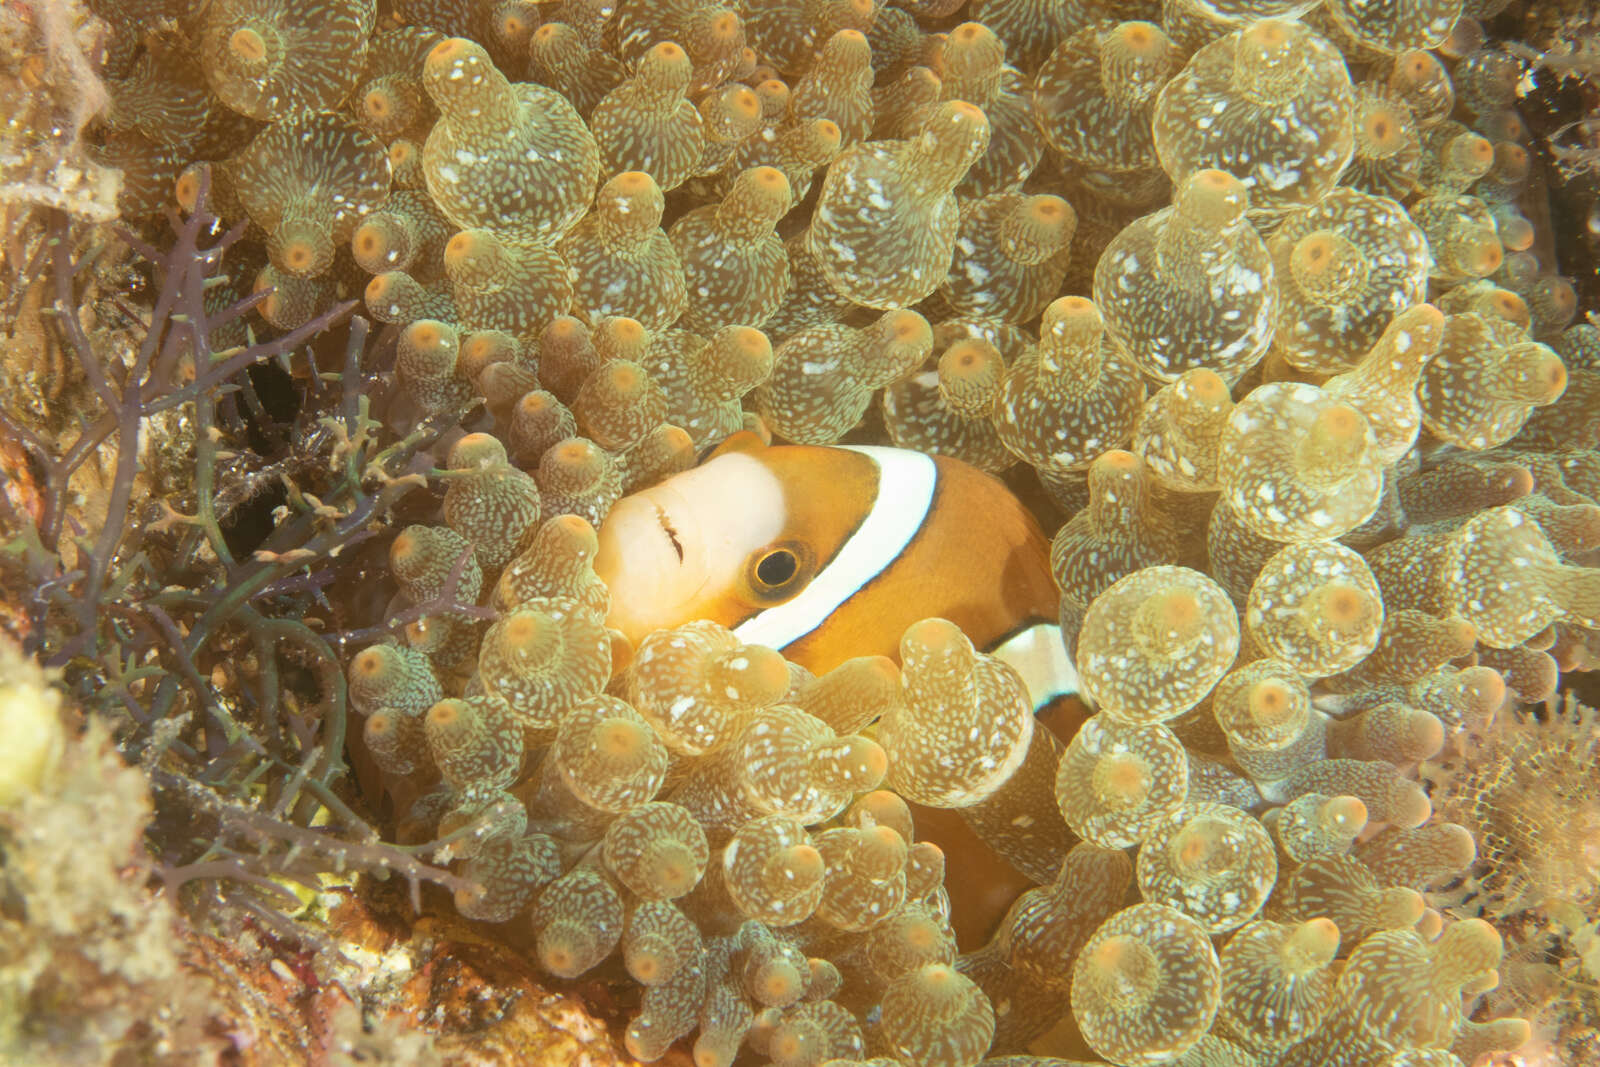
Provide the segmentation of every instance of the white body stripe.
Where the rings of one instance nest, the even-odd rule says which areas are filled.
[[[1035,708],[1040,708],[1056,697],[1079,692],[1079,679],[1073,663],[1066,650],[1059,625],[1049,623],[1039,623],[1018,633],[992,650],[991,654],[1015,668],[1026,683]]]
[[[835,610],[897,559],[921,529],[930,508],[937,479],[937,466],[929,456],[911,451],[869,446],[841,446],[872,458],[878,467],[878,493],[867,516],[834,557],[796,598],[760,612],[735,628],[734,633],[742,642],[780,649],[818,628]]]

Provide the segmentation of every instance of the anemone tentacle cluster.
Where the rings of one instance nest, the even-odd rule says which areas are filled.
[[[389,540],[390,608],[411,623],[346,663],[361,739],[411,832],[451,836],[461,916],[518,929],[544,973],[640,986],[623,1044],[646,1062],[683,1046],[705,1067],[752,1054],[785,1067],[1065,1063],[1070,1054],[1120,1065],[1456,1065],[1517,1045],[1540,1005],[1487,996],[1504,950],[1494,922],[1557,898],[1592,924],[1600,899],[1592,853],[1565,840],[1597,826],[1594,769],[1529,739],[1532,704],[1600,657],[1600,343],[1542,240],[1525,127],[1514,121],[1516,60],[1451,0],[1392,4],[1171,0],[1123,22],[1083,3],[627,0],[478,18],[493,5],[399,4],[380,21],[373,0],[216,0],[161,31],[195,44],[198,70],[128,69],[112,88],[131,216],[155,185],[183,204],[209,161],[213,202],[258,237],[262,316],[288,330],[352,292],[391,330],[392,430],[444,427],[429,472],[436,499]],[[809,445],[888,443],[957,459],[1040,491],[1065,647],[1081,681],[1076,717],[1036,719],[1024,677],[944,618],[896,632],[899,661],[865,653],[818,675],[716,620],[688,617],[632,642],[610,624],[595,534],[619,499],[684,471],[737,434]],[[1517,751],[1572,773],[1571,793],[1525,781],[1572,829],[1535,829],[1514,817]],[[1013,887],[987,914],[964,914],[945,888],[963,878]],[[1551,943],[1571,989],[1583,964],[1569,942]],[[1593,749],[1593,713],[1556,716]]]

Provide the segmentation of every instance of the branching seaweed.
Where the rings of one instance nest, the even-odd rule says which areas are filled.
[[[30,507],[0,498],[4,573],[25,609],[24,648],[60,674],[82,708],[112,718],[123,754],[148,772],[157,810],[148,842],[166,889],[201,908],[226,901],[274,927],[296,901],[290,883],[316,887],[324,875],[367,871],[406,878],[416,901],[422,881],[459,889],[460,878],[420,860],[432,846],[387,845],[346,799],[348,705],[339,652],[351,637],[367,640],[406,625],[407,613],[356,634],[337,632],[323,591],[352,565],[353,547],[383,531],[392,508],[426,484],[436,427],[428,422],[399,438],[372,416],[369,324],[342,302],[295,330],[262,340],[240,325],[268,292],[233,299],[230,254],[244,227],[225,231],[205,209],[204,188],[192,215],[170,214],[172,243],[164,250],[130,231],[116,234],[150,271],[152,307],[92,306],[87,294],[96,265],[80,224],[56,212],[24,280],[45,287],[44,315],[92,394],[92,405],[71,442],[60,448],[0,403],[0,431],[25,450],[38,491]],[[343,326],[348,332],[338,372],[320,372],[311,357],[306,394],[292,428],[276,427],[253,388],[248,369],[272,360],[285,367],[309,344]],[[159,513],[147,507],[146,459],[164,428],[163,413],[176,413],[192,431],[192,479],[179,497],[158,499]],[[283,500],[271,529],[248,551],[236,551],[226,531],[240,504],[277,483]],[[75,479],[90,461],[112,472],[100,526],[84,518]],[[138,342],[128,359],[111,356],[94,324],[106,315],[121,317]],[[438,603],[414,606],[411,615],[462,609],[448,587]],[[224,345],[219,339],[243,332],[244,344]]]

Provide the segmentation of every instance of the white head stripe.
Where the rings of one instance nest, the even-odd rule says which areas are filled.
[[[926,521],[937,479],[937,467],[930,457],[914,451],[868,446],[841,446],[872,458],[878,466],[878,493],[867,516],[834,557],[794,599],[758,613],[735,628],[734,633],[743,642],[781,649],[816,629],[841,605],[898,558]]]
[[[1026,683],[1036,710],[1058,696],[1074,694],[1079,690],[1078,675],[1062,639],[1060,626],[1052,623],[1038,623],[1019,632],[989,651],[994,656],[1016,669]]]

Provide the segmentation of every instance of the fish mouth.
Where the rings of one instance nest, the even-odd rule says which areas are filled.
[[[705,548],[696,537],[692,509],[676,493],[658,486],[618,503],[601,528],[597,568],[612,587],[613,604],[627,615],[662,617],[679,613],[699,595],[709,580]]]
[[[684,552],[682,543],[664,508],[653,502],[654,510],[660,527],[669,541],[677,556],[680,566],[684,561]]]
[[[694,537],[694,524],[683,517],[693,515],[689,502],[669,487],[662,485],[648,491],[647,499],[655,514],[656,524],[672,551],[679,568],[678,578],[694,580],[694,588],[683,588],[679,603],[688,603],[701,594],[710,577],[703,539]]]

